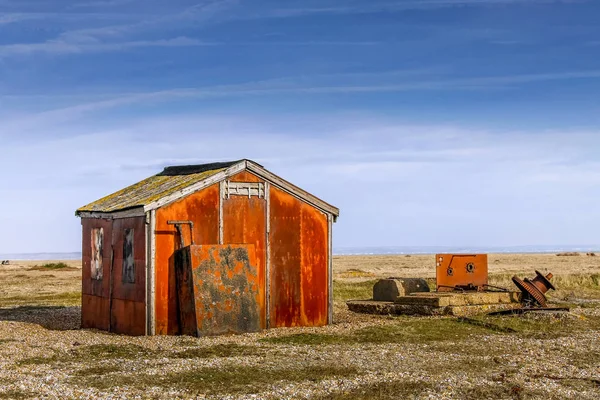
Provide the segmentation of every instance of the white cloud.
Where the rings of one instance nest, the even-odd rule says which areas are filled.
[[[59,40],[54,40],[41,43],[28,43],[20,44],[0,45],[0,56],[15,55],[24,55],[37,53],[56,54],[70,54],[96,52],[117,51],[123,51],[134,48],[145,47],[179,47],[208,46],[215,45],[215,43],[204,42],[199,40],[186,37],[177,37],[171,39],[149,40],[108,43],[104,43],[91,40],[87,41],[72,42]]]
[[[572,244],[596,241],[594,228],[600,221],[595,202],[600,194],[600,160],[591,149],[600,148],[600,131],[494,132],[458,126],[410,125],[390,118],[339,114],[264,118],[236,115],[204,116],[150,116],[117,120],[110,126],[101,127],[92,117],[70,124],[41,122],[37,126],[29,125],[29,137],[23,137],[19,126],[0,123],[0,132],[14,138],[4,144],[0,167],[3,171],[17,171],[4,176],[0,199],[0,220],[15,214],[22,216],[22,226],[38,226],[37,210],[43,210],[62,224],[67,233],[59,238],[53,235],[51,226],[35,228],[40,238],[36,250],[16,239],[19,235],[0,233],[0,253],[28,251],[78,250],[80,226],[72,214],[75,208],[159,171],[163,166],[245,158],[252,158],[278,174],[341,208],[342,214],[336,230],[336,245],[489,245],[547,243]],[[60,130],[62,137],[56,138],[51,134]],[[582,229],[583,220],[590,228]]]

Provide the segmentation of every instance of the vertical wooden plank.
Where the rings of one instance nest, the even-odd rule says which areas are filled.
[[[272,185],[270,191],[270,245],[271,267],[270,271],[271,321],[271,327],[288,327],[301,325],[301,303],[302,299],[301,292],[301,203],[291,196]]]
[[[156,286],[156,210],[151,210],[150,215],[149,233],[150,239],[150,250],[149,248],[150,256],[150,270],[147,276],[149,281],[148,286],[149,284],[149,303],[148,334],[154,336],[156,333],[156,292],[155,294]]]
[[[259,296],[260,300],[261,318],[261,328],[266,328],[267,324],[265,283],[266,279],[265,273],[266,269],[266,203],[265,199],[255,196],[249,197],[236,195],[223,199],[223,244],[251,244],[255,246],[260,291]]]
[[[270,290],[271,280],[271,262],[270,239],[270,230],[271,232],[270,224],[271,222],[270,217],[271,213],[270,194],[270,183],[266,181],[265,186],[265,192],[266,208],[265,212],[266,226],[266,246],[266,253],[265,276],[265,294],[266,298],[265,300],[266,304],[265,308],[266,308],[265,316],[266,320],[266,328],[269,329],[271,325],[271,294]]]
[[[224,237],[223,236],[224,223],[223,218],[223,207],[225,192],[225,186],[223,181],[219,183],[219,193],[220,191],[219,200],[219,244],[223,244]]]
[[[333,306],[334,302],[333,293],[333,246],[332,239],[333,217],[331,214],[327,214],[328,224],[328,286],[328,324],[333,324]]]
[[[194,235],[195,243],[199,245],[206,244],[217,244],[219,240],[219,183],[213,185],[157,210],[156,215],[156,225],[155,232],[156,236],[155,283],[155,304],[156,310],[155,317],[156,333],[162,335],[177,334],[179,329],[178,316],[176,278],[174,266],[174,253],[180,246],[179,237],[174,226],[166,222],[172,220],[189,220],[194,222]],[[188,229],[182,230],[186,245],[192,241]]]
[[[327,324],[328,316],[328,225],[327,216],[319,210],[305,203],[302,203],[301,212],[301,240],[300,244],[301,250],[301,285],[302,307],[301,312],[302,324],[306,326],[321,326]]]

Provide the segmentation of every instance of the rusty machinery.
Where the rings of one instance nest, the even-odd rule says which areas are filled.
[[[532,279],[526,278],[522,280],[516,276],[513,276],[512,281],[519,289],[523,293],[522,302],[529,306],[534,306],[538,305],[542,307],[547,307],[547,300],[545,294],[548,290],[552,289],[555,290],[555,288],[549,280],[554,276],[550,273],[544,276],[541,272],[536,270],[536,277]]]
[[[454,291],[458,290],[465,291],[483,291],[489,289],[488,280],[488,261],[487,254],[436,254],[436,277],[437,291],[442,292]]]
[[[183,225],[188,225],[190,229],[190,235],[191,245],[195,245],[194,238],[194,222],[192,221],[172,221],[171,220],[167,221],[168,226],[169,225],[174,225],[179,236],[180,242],[180,248],[184,248],[185,246],[185,242],[181,227]]]

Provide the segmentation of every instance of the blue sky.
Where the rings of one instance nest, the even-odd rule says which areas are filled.
[[[0,253],[72,251],[80,250],[80,221],[73,216],[75,208],[159,171],[166,165],[250,158],[342,209],[334,235],[335,246],[479,246],[600,244],[600,39],[600,1],[504,0],[339,1],[149,0],[0,0]]]

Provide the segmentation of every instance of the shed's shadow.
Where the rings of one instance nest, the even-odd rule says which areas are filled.
[[[81,328],[81,307],[77,306],[68,307],[62,306],[20,306],[8,308],[0,308],[0,321],[12,321],[36,324],[41,326],[46,329],[51,330],[63,331],[68,330],[77,330]]]

